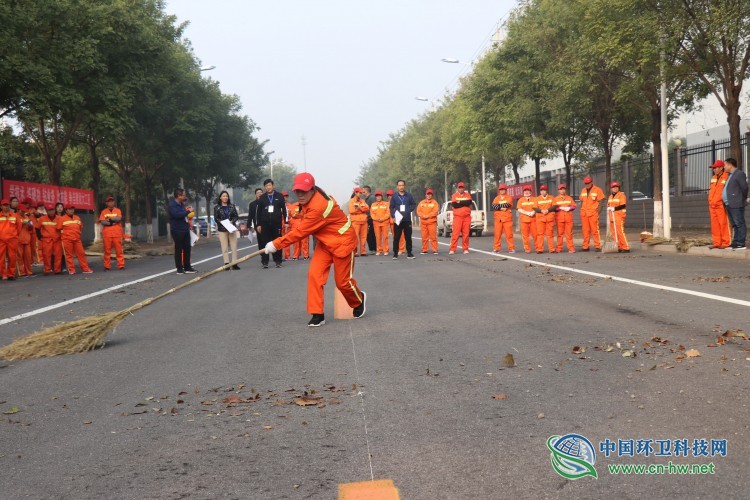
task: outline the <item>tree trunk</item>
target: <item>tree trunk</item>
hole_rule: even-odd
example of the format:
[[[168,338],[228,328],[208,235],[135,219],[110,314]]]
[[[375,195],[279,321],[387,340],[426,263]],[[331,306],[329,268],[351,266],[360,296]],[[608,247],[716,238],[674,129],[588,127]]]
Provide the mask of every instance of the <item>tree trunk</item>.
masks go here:
[[[96,144],[92,142],[88,142],[87,144],[90,156],[90,171],[92,178],[91,183],[91,187],[94,193],[95,212],[98,211],[100,196],[99,196],[101,177],[100,164],[96,149]],[[101,228],[100,224],[95,224],[95,235],[94,242],[101,240]]]
[[[153,226],[152,228],[153,217],[151,204],[152,198],[152,185],[151,181],[148,177],[144,176],[144,193],[145,199],[146,221],[146,242],[150,244],[154,243],[153,232]]]
[[[534,157],[535,169],[535,182],[536,192],[537,196],[539,194],[540,178],[540,167],[541,159],[538,155]]]
[[[727,121],[729,128],[730,142],[730,146],[732,157],[738,161],[738,167],[742,168],[743,163],[743,157],[741,143],[741,137],[740,124],[741,118],[739,112],[740,104],[740,100],[734,96],[734,94],[728,92],[729,96],[727,100],[726,112],[727,114]]]
[[[162,185],[163,195],[165,203],[166,217],[166,232],[167,242],[170,243],[172,242],[169,220],[169,209],[168,211],[169,203],[169,191],[165,181],[162,181]]]

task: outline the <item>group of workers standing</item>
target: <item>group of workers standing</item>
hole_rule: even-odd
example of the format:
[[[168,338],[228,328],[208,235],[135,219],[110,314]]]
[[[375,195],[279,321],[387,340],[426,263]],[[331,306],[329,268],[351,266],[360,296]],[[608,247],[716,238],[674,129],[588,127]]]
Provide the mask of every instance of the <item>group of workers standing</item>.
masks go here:
[[[26,277],[33,276],[32,265],[38,263],[43,263],[44,275],[64,273],[63,261],[68,274],[72,275],[76,274],[75,259],[77,259],[82,273],[93,273],[86,258],[82,241],[83,224],[79,216],[75,214],[75,205],[62,203],[52,204],[38,203],[28,198],[21,201],[16,197],[0,200],[0,261],[2,280],[14,280],[18,277]],[[110,196],[106,199],[106,208],[101,211],[98,221],[101,225],[104,250],[103,262],[105,271],[111,269],[111,251],[115,249],[118,269],[123,269],[125,265],[123,246],[122,213],[114,205],[114,198]]]

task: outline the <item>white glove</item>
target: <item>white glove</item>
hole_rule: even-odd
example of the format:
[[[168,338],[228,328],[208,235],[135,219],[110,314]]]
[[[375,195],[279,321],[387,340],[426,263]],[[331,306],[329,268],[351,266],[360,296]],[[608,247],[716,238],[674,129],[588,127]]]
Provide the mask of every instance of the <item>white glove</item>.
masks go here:
[[[273,242],[268,242],[265,247],[265,253],[267,254],[271,254],[276,252],[277,250],[276,248],[273,244]]]
[[[607,211],[609,212],[613,212],[614,211],[614,207],[607,207]]]

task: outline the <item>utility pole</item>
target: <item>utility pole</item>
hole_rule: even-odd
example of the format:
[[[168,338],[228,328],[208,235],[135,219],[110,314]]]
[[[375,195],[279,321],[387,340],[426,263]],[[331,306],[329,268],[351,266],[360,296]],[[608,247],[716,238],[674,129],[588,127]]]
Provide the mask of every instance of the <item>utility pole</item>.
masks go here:
[[[485,190],[486,192],[485,162],[485,158],[482,154],[482,210],[484,211],[485,215],[483,227],[483,231],[487,231],[487,219],[486,214],[487,212],[486,197]]]

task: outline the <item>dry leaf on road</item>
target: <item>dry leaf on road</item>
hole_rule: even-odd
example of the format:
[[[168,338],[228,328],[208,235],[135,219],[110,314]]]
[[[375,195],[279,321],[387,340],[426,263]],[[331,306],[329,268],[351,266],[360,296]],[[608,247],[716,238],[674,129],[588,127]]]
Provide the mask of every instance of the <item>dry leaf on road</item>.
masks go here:
[[[697,357],[701,356],[700,352],[698,350],[694,349],[690,349],[685,352],[685,355],[688,357]]]
[[[321,398],[317,397],[305,396],[300,397],[294,400],[295,404],[302,406],[308,406],[317,405],[321,402]]]
[[[586,347],[574,346],[572,349],[572,353],[575,354],[581,354],[586,352]]]
[[[503,357],[502,362],[506,367],[515,367],[516,365],[513,355],[510,353],[508,353]]]
[[[509,398],[510,397],[506,394],[498,394],[494,396],[493,395],[493,399],[498,400],[505,400]]]

